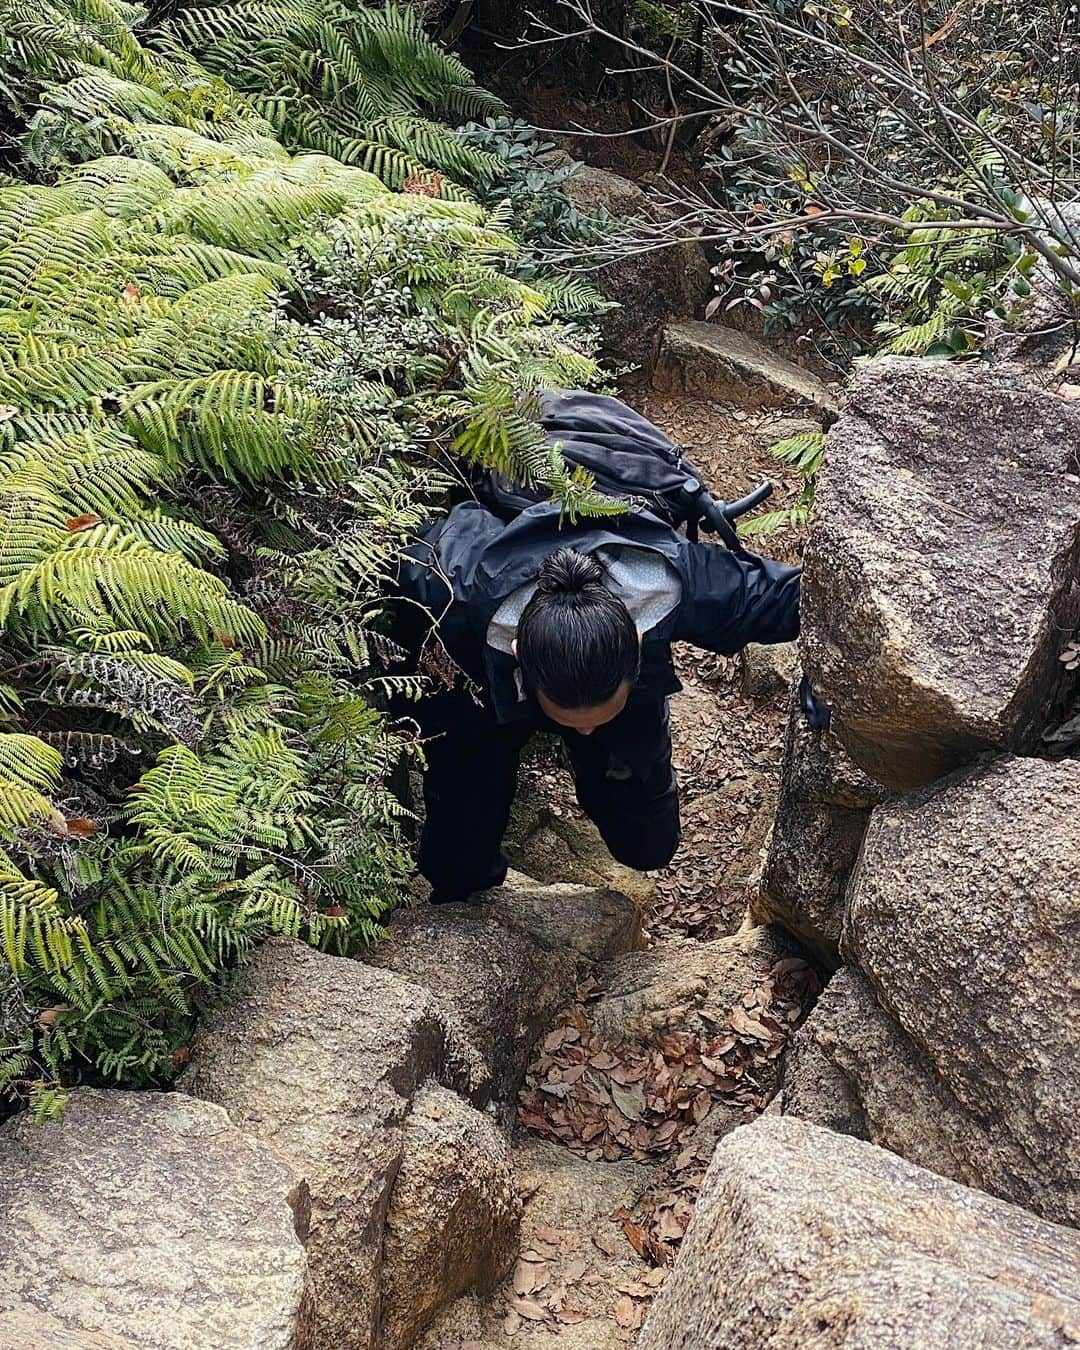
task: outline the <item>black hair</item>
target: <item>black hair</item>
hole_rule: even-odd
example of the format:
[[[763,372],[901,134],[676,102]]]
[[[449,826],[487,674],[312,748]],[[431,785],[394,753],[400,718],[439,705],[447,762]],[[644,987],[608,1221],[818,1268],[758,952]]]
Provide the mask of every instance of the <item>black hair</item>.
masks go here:
[[[531,693],[541,692],[557,707],[567,709],[593,707],[610,699],[625,681],[635,682],[640,665],[640,646],[637,629],[624,603],[604,585],[604,570],[598,559],[564,547],[547,557],[539,569],[536,591],[522,612],[517,631],[517,657],[525,685]]]

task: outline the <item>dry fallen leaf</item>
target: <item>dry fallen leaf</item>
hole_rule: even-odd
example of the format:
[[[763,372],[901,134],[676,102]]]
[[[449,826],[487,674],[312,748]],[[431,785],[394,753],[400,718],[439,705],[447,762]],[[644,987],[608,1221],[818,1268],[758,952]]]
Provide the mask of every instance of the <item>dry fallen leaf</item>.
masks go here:
[[[628,1241],[641,1257],[645,1258],[647,1254],[646,1234],[642,1228],[629,1219],[625,1219],[623,1223],[623,1229]]]
[[[531,1262],[519,1259],[514,1270],[513,1281],[513,1287],[516,1294],[523,1297],[542,1287],[550,1277],[550,1268],[544,1262]]]
[[[546,1320],[549,1311],[532,1299],[520,1297],[508,1292],[506,1298],[512,1310],[521,1317],[531,1321],[541,1321]]]
[[[597,1233],[592,1235],[592,1242],[601,1252],[610,1257],[616,1256],[618,1252],[618,1247],[616,1242],[608,1235],[604,1233]]]
[[[643,1319],[643,1311],[640,1305],[627,1295],[621,1295],[615,1304],[612,1315],[619,1326],[628,1329],[636,1329],[640,1326]]]
[[[87,818],[66,818],[65,823],[65,831],[71,837],[87,839],[92,838],[96,835],[98,828],[96,822]]]
[[[772,1041],[773,1033],[758,1020],[750,1016],[740,1007],[736,1006],[733,1010],[731,1016],[731,1025],[737,1033],[766,1041]]]
[[[611,1093],[616,1106],[623,1116],[632,1121],[640,1120],[645,1111],[645,1093],[641,1083],[636,1083],[626,1087],[613,1082]]]
[[[65,523],[66,531],[72,533],[81,533],[98,525],[102,524],[102,518],[94,513],[87,513],[67,519]]]

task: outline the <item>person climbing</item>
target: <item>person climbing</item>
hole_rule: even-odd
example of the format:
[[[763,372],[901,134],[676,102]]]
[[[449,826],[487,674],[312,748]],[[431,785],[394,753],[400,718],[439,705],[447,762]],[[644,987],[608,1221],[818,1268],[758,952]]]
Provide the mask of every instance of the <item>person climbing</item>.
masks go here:
[[[471,687],[447,688],[422,700],[418,721],[426,742],[425,819],[419,847],[418,868],[431,884],[433,904],[457,902],[503,882],[509,865],[501,847],[514,796],[521,752],[534,731],[552,732],[565,743],[581,809],[593,821],[615,860],[643,872],[667,865],[680,841],[679,800],[673,771],[668,698],[681,689],[669,649],[675,640],[729,656],[748,644],[789,642],[799,631],[800,568],[678,534],[664,494],[633,494],[624,514],[568,522],[555,503],[521,500],[489,480],[476,499],[459,502],[409,549],[400,577],[402,597],[435,618],[438,638]],[[617,464],[618,486],[643,479],[637,457],[663,452],[664,463],[698,487],[679,451],[657,428],[614,398],[578,393],[545,395],[542,423],[572,463]]]

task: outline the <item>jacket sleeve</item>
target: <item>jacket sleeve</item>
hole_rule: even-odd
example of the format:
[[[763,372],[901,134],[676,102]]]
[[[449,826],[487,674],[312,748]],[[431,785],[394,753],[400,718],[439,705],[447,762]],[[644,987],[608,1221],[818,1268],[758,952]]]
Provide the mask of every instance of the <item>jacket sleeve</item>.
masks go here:
[[[683,593],[673,636],[719,654],[732,655],[751,642],[767,644],[793,640],[799,634],[799,606],[802,569],[747,553],[741,556],[715,544],[686,542],[682,546]]]
[[[459,601],[467,596],[472,573],[486,546],[504,528],[500,521],[476,502],[468,501],[454,507],[448,515],[426,526],[405,552],[399,570],[399,590],[401,594],[426,607],[437,622],[455,600]]]

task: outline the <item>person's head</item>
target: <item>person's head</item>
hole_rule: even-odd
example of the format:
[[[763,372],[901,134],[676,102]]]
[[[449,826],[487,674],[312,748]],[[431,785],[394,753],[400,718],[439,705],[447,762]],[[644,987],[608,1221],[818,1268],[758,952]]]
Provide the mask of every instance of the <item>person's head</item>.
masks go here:
[[[535,696],[544,714],[561,725],[586,734],[617,716],[625,705],[638,674],[640,659],[640,637],[625,604],[604,585],[602,565],[594,558],[565,547],[550,555],[540,567],[536,591],[521,614],[514,649],[526,688]]]

